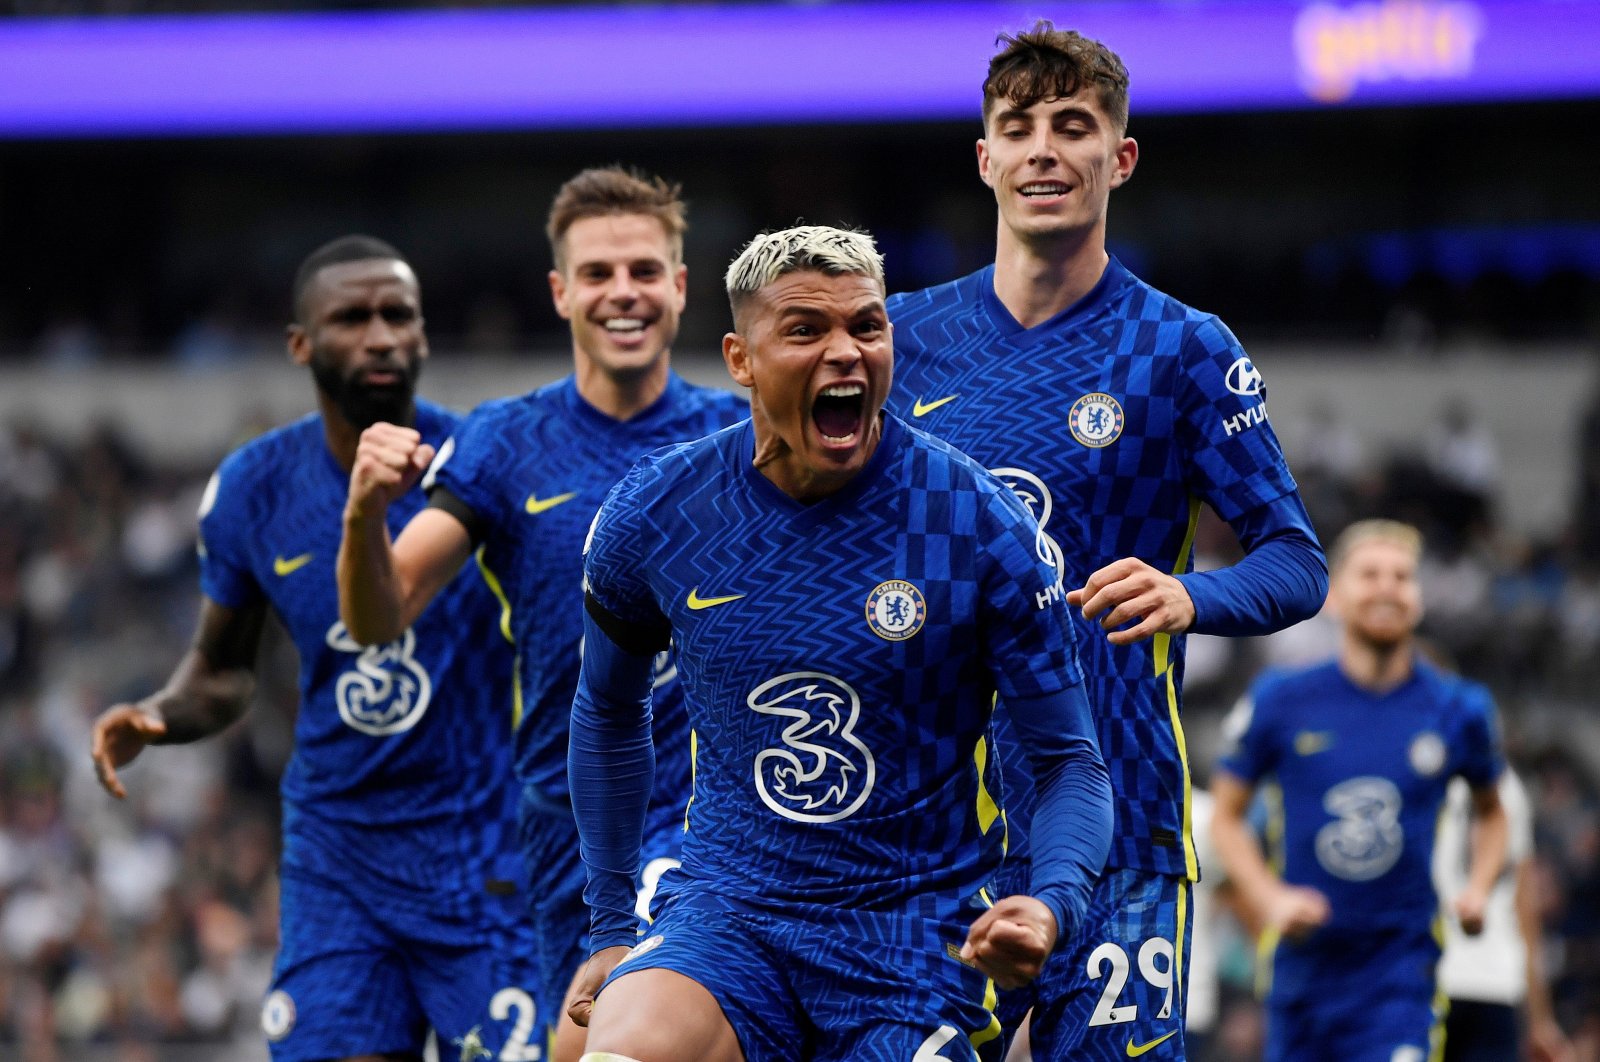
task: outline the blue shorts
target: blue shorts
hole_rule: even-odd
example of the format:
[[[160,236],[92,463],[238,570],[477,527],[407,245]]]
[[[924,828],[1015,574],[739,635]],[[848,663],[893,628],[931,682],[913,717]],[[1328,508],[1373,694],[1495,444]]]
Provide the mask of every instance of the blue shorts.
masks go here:
[[[1163,1062],[1184,1058],[1183,1001],[1192,932],[1190,913],[1191,888],[1186,879],[1115,867],[1106,871],[1093,892],[1083,931],[1072,942],[1060,943],[1034,986],[1036,994],[1030,1033],[1035,1062],[1126,1059],[1144,1056]]]
[[[1436,988],[1434,972],[1440,950],[1430,931],[1425,929],[1358,934],[1334,931],[1295,948],[1292,957],[1283,954],[1291,945],[1281,945],[1274,962],[1274,985],[1268,999],[1265,1058],[1270,1062],[1425,1062],[1442,1049],[1447,1004]],[[1296,978],[1283,978],[1285,962],[1294,962]],[[1295,993],[1281,991],[1285,981],[1298,985]]]
[[[430,1027],[436,1030],[446,1058],[476,1042],[493,1057],[534,1057],[513,1047],[542,1046],[534,1001],[533,941],[520,896],[490,896],[483,909],[503,914],[481,925],[480,945],[466,946],[429,935],[426,924],[410,916],[395,917],[378,889],[366,889],[353,879],[335,880],[287,865],[280,870],[280,943],[271,989],[262,1007],[262,1026],[275,1062],[306,1062],[382,1053],[421,1053]]]
[[[531,880],[532,918],[539,939],[536,954],[537,1005],[547,1036],[554,1034],[564,1008],[565,995],[575,974],[590,955],[588,946],[590,914],[582,895],[588,875],[579,855],[577,829],[570,816],[563,817],[531,812],[522,822],[522,842]],[[683,833],[681,815],[651,815],[641,852],[641,870],[635,884],[639,892],[638,912],[648,922],[652,915],[654,899],[663,874],[678,865]]]
[[[669,899],[646,937],[614,972],[611,981],[642,969],[669,969],[692,979],[710,991],[738,1038],[745,1057],[753,1062],[909,1062],[913,1059],[939,1059],[948,1062],[997,1062],[1002,1051],[999,1024],[993,1013],[994,983],[957,956],[976,911],[943,921],[897,913],[856,911],[829,907],[758,908],[710,895],[702,885],[686,884]]]

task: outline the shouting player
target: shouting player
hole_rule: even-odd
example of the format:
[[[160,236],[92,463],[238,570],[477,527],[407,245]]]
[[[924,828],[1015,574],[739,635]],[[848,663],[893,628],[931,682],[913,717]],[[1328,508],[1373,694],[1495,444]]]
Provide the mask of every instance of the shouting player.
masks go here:
[[[755,238],[726,274],[735,327],[722,344],[732,377],[751,390],[751,420],[695,443],[658,452],[636,466],[609,497],[592,531],[586,566],[586,655],[572,722],[571,783],[590,881],[594,949],[575,1010],[615,971],[592,1007],[589,1059],[689,1062],[999,1058],[1001,1030],[991,1011],[996,983],[1017,986],[1033,977],[1057,939],[1074,935],[1110,839],[1109,791],[1076,667],[1064,602],[1048,592],[1056,576],[1035,553],[1036,524],[1006,486],[955,450],[881,413],[893,366],[880,257],[866,234],[804,226]],[[648,935],[637,947],[630,877],[639,859],[651,774],[650,658],[672,641],[699,749],[680,880]],[[993,893],[1002,848],[985,734],[996,689],[1007,698],[1040,787],[1039,820],[1050,836],[1037,846],[1031,896]]]
[[[1139,146],[1127,134],[1127,74],[1119,58],[1101,44],[1044,24],[1003,41],[984,84],[978,171],[999,204],[995,263],[957,281],[890,299],[899,367],[889,408],[969,454],[1013,487],[1040,523],[1037,554],[1056,574],[1051,590],[1075,606],[1081,661],[1114,794],[1116,829],[1108,864],[1081,937],[1052,960],[1039,982],[1033,1027],[1035,1057],[1047,1060],[1182,1056],[1182,981],[1188,942],[1189,885],[1199,873],[1191,842],[1188,764],[1179,713],[1184,633],[1263,635],[1315,613],[1326,589],[1323,558],[1268,420],[1262,379],[1231,333],[1213,316],[1193,310],[1142,282],[1105,251],[1108,196],[1133,175]],[[1031,798],[1002,703],[996,730],[1001,757],[1014,780],[1006,795],[1014,891],[1025,891]],[[1193,533],[1202,501],[1232,525],[1248,555],[1230,570],[1191,574]],[[1026,1009],[1026,997],[1005,1002],[1009,1021]]]
[[[349,474],[362,430],[378,420],[399,424],[436,445],[456,429],[456,416],[413,395],[427,350],[417,277],[394,247],[372,238],[348,235],[311,253],[296,275],[288,352],[315,380],[319,412],[254,440],[226,458],[206,490],[200,514],[202,608],[194,643],[163,689],[137,703],[111,707],[93,727],[93,755],[102,783],[117,797],[125,795],[116,771],[149,744],[184,744],[223,730],[250,706],[260,633],[269,607],[285,625],[299,652],[301,704],[295,727],[295,750],[282,780],[281,945],[261,1021],[277,1062],[420,1060],[429,1026],[473,1058],[513,1047],[533,1006],[512,958],[484,941],[521,951],[532,943],[520,906],[507,898],[516,866],[514,799],[504,717],[493,703],[510,677],[511,654],[494,629],[496,601],[476,571],[447,582],[429,613],[396,629],[384,644],[365,647],[340,623],[334,569]],[[398,493],[387,515],[396,529],[425,503],[420,490]]]
[[[1451,901],[1464,932],[1480,932],[1489,895],[1503,866],[1509,828],[1496,783],[1503,768],[1491,700],[1483,687],[1442,672],[1419,659],[1413,636],[1423,608],[1416,576],[1422,541],[1414,527],[1373,519],[1347,528],[1332,547],[1330,603],[1342,626],[1338,657],[1325,665],[1262,677],[1230,723],[1236,742],[1213,777],[1215,845],[1231,880],[1277,940],[1269,999],[1267,1059],[1342,1062],[1417,1062],[1438,1057],[1443,1035],[1443,1001],[1433,978],[1440,951],[1431,861],[1436,825],[1453,775],[1471,785],[1475,828],[1466,885]],[[1281,875],[1270,868],[1244,819],[1256,786],[1270,776],[1280,793]]]
[[[672,373],[668,360],[684,306],[687,275],[682,256],[685,209],[675,187],[616,168],[584,170],[561,187],[550,208],[548,231],[555,267],[548,276],[556,309],[570,324],[575,373],[545,388],[480,406],[435,456],[434,441],[400,424],[376,424],[363,435],[352,475],[339,572],[343,616],[357,642],[384,642],[424,612],[434,595],[474,554],[499,589],[504,607],[501,630],[516,645],[515,712],[516,769],[522,784],[521,839],[541,941],[540,1020],[556,1030],[568,985],[585,957],[583,874],[567,788],[567,731],[582,646],[582,543],[604,496],[640,456],[660,446],[701,437],[745,416],[747,403],[730,392],[694,387]],[[676,859],[689,789],[691,743],[670,657],[663,655],[656,667],[660,761],[640,906],[663,869]],[[432,462],[430,501],[391,545],[388,511]],[[581,1050],[582,1031],[568,1021],[560,1039],[560,1058]]]

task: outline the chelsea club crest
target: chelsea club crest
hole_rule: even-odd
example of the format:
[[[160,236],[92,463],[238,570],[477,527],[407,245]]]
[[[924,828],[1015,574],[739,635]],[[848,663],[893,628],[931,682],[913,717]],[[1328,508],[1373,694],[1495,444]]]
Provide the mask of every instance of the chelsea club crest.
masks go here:
[[[1068,415],[1068,426],[1074,438],[1083,445],[1093,448],[1105,447],[1116,440],[1122,432],[1124,424],[1124,413],[1120,404],[1113,396],[1103,393],[1090,393],[1079,398],[1072,406]]]
[[[926,601],[918,588],[909,582],[901,580],[889,580],[879,584],[868,596],[865,611],[867,622],[872,631],[880,637],[892,641],[902,641],[910,638],[922,628],[926,617]]]

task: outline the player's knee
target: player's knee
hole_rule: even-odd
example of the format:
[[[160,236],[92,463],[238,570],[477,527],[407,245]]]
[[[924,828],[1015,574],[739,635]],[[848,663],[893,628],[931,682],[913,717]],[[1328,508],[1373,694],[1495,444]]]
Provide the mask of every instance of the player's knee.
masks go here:
[[[642,1061],[625,1055],[612,1052],[589,1052],[582,1055],[579,1062],[640,1062]]]

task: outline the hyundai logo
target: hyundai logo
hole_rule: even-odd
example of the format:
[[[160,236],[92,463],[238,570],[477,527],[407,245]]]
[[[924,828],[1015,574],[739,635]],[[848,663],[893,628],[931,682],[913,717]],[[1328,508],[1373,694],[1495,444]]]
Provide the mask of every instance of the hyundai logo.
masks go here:
[[[1231,392],[1243,396],[1256,396],[1262,391],[1263,381],[1260,373],[1256,370],[1248,356],[1240,356],[1226,373],[1226,385]]]

